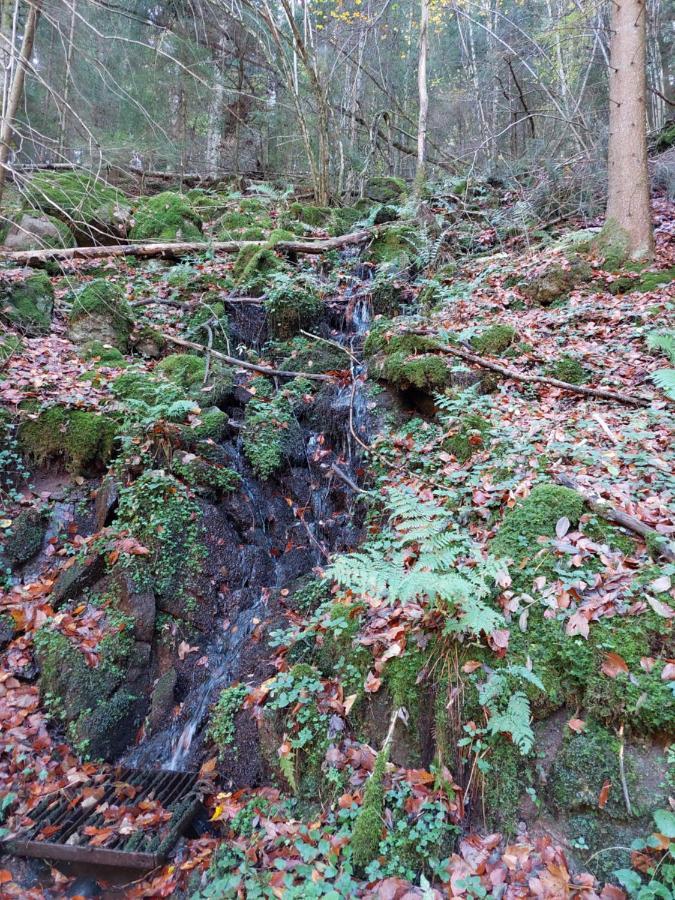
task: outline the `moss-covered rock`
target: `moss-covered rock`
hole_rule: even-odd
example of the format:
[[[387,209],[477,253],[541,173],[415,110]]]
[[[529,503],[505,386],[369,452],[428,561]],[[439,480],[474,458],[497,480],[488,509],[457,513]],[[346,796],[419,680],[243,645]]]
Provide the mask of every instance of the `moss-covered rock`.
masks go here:
[[[520,291],[527,298],[543,306],[548,306],[555,302],[563,299],[575,288],[581,284],[589,282],[593,277],[593,271],[588,262],[579,256],[571,256],[567,266],[560,263],[555,263],[549,266],[541,273],[527,279],[524,284],[520,284]]]
[[[235,491],[240,486],[241,478],[237,472],[227,467],[216,465],[198,457],[193,459],[194,454],[187,454],[188,458],[177,456],[172,463],[172,471],[184,482],[191,487],[203,493],[217,496]]]
[[[197,401],[201,398],[217,405],[222,402],[231,394],[234,384],[234,374],[228,367],[217,365],[211,367],[208,381],[206,381],[206,358],[187,353],[180,353],[167,356],[157,364],[157,371],[167,379],[186,391],[187,395]]]
[[[366,216],[367,212],[360,208],[352,207],[343,207],[332,210],[331,218],[328,224],[329,233],[334,236],[338,236],[346,233],[352,230],[356,223]]]
[[[590,372],[581,363],[578,359],[572,356],[566,355],[550,365],[547,369],[547,374],[559,380],[578,385],[583,384],[590,379]]]
[[[453,430],[443,439],[442,450],[455,456],[459,462],[464,463],[477,451],[484,448],[490,433],[490,424],[480,415],[473,413],[468,413],[461,421],[457,428]]]
[[[543,484],[535,487],[527,498],[518,502],[515,507],[507,512],[496,536],[491,543],[491,551],[495,556],[509,558],[518,564],[533,557],[542,551],[542,545],[536,541],[540,537],[554,537],[557,520],[566,516],[572,524],[576,524],[584,511],[584,501],[577,492],[564,487],[551,484]]]
[[[134,351],[144,357],[154,359],[159,358],[166,347],[167,342],[166,339],[159,330],[151,326],[145,326],[135,330],[131,338]]]
[[[0,318],[10,324],[33,336],[48,334],[50,330],[54,301],[54,292],[49,276],[44,272],[34,272],[26,270],[29,274],[21,280],[4,281],[0,287]]]
[[[281,275],[273,280],[263,303],[272,330],[278,338],[290,338],[302,329],[307,330],[314,325],[323,313],[323,303],[311,279]]]
[[[388,382],[402,391],[411,387],[430,391],[443,389],[450,381],[450,370],[442,358],[433,352],[439,345],[430,337],[407,333],[395,333],[392,322],[386,320],[372,329],[364,345],[364,351],[369,360],[369,371],[376,379]]]
[[[274,252],[272,248],[268,246],[259,247],[253,246],[247,246],[240,249],[234,262],[233,274],[236,284],[245,288],[255,295],[261,294],[267,286],[270,276],[284,269],[284,263]]]
[[[38,465],[61,461],[68,471],[77,475],[99,470],[105,466],[111,457],[117,428],[116,423],[108,416],[82,410],[68,409],[61,406],[54,406],[42,412],[34,418],[26,418],[18,429],[18,439],[21,450],[30,461]]]
[[[200,416],[200,423],[192,427],[192,431],[197,438],[201,440],[209,440],[218,441],[223,435],[227,425],[228,417],[226,413],[216,407],[212,407],[203,411]]]
[[[133,318],[131,310],[127,303],[123,289],[119,286],[102,278],[98,278],[86,284],[76,293],[69,316],[69,336],[74,342],[83,344],[98,341],[124,351],[128,350],[129,338],[133,324]]]
[[[384,825],[383,819],[385,795],[384,779],[386,772],[388,757],[387,752],[383,751],[378,754],[374,768],[368,780],[364,794],[364,798],[353,828],[351,842],[351,852],[352,862],[357,872],[363,873],[367,866],[377,856]]]
[[[518,334],[515,328],[511,326],[503,324],[495,324],[485,329],[471,339],[472,346],[479,355],[501,355],[511,348],[518,339]]]
[[[134,212],[133,225],[130,234],[131,240],[146,241],[199,241],[203,239],[201,220],[186,196],[178,193],[167,191],[152,197],[142,198]]]
[[[341,371],[350,367],[350,359],[346,351],[325,342],[306,338],[301,336],[297,336],[289,341],[273,345],[274,354],[280,359],[280,368],[289,371],[322,373],[332,371]]]
[[[302,204],[298,202],[293,202],[289,208],[289,213],[290,217],[313,227],[320,227],[326,224],[331,217],[332,213],[331,209],[327,207],[315,206]]]
[[[375,237],[370,245],[369,254],[370,259],[377,264],[390,263],[401,268],[408,266],[421,247],[421,241],[419,231],[411,226],[402,225],[392,225],[384,229]]]
[[[405,301],[405,292],[402,283],[397,280],[394,272],[380,272],[374,281],[371,292],[371,299],[373,311],[376,315],[394,317],[400,314],[401,308]]]
[[[91,243],[111,235],[117,237],[122,236],[115,229],[112,217],[106,214],[112,210],[128,207],[124,194],[94,175],[76,172],[51,172],[45,171],[34,174],[25,188],[25,199],[28,206],[53,216],[67,223],[77,237]],[[98,215],[108,218],[108,222],[99,221]]]
[[[365,194],[368,199],[383,204],[400,202],[404,198],[407,188],[405,181],[400,178],[389,176],[374,176],[368,179],[365,188]]]
[[[21,564],[31,559],[40,549],[46,528],[46,521],[43,513],[35,509],[28,509],[21,512],[13,521],[10,529],[4,532],[3,539],[4,544],[3,552],[12,564]]]
[[[94,340],[84,345],[81,349],[82,357],[86,360],[95,360],[100,366],[119,367],[123,367],[127,365],[125,358],[118,348],[107,345],[98,340]]]
[[[21,338],[17,335],[10,333],[0,338],[0,364],[4,363],[12,357],[17,355],[21,352],[23,345]]]
[[[255,473],[261,478],[266,479],[280,471],[292,456],[296,455],[302,444],[302,435],[293,411],[293,406],[286,390],[276,395],[270,382],[263,378],[256,378],[253,383],[256,393],[249,402],[246,408],[243,436],[243,450]]]
[[[608,285],[608,289],[612,294],[637,293],[645,293],[658,290],[675,281],[675,267],[666,270],[648,271],[638,274],[624,275],[613,279]]]
[[[67,248],[75,246],[75,239],[68,226],[57,218],[45,214],[38,216],[23,212],[17,215],[10,224],[4,236],[4,248],[7,252]]]

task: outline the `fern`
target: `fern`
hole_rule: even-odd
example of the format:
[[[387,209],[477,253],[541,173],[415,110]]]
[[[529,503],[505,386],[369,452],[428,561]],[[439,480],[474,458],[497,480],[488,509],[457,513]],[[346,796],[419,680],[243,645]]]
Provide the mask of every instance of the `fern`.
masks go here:
[[[396,489],[389,492],[387,507],[390,529],[358,552],[338,557],[328,574],[342,586],[358,594],[367,593],[381,598],[392,604],[403,604],[419,601],[446,612],[446,632],[490,632],[504,624],[503,616],[487,603],[500,567],[495,560],[483,558],[469,537],[455,526],[450,513],[433,502],[420,500],[411,490]]]
[[[524,756],[532,749],[534,741],[534,735],[531,725],[531,714],[529,700],[523,692],[517,691],[510,696],[506,709],[502,712],[494,715],[490,718],[488,725],[489,732],[494,735],[505,733],[510,735],[513,742]]]
[[[652,331],[647,336],[647,343],[650,349],[658,350],[668,357],[670,362],[675,366],[675,331],[662,332]],[[650,375],[655,384],[671,399],[675,400],[675,369],[671,368],[665,368],[657,370]]]

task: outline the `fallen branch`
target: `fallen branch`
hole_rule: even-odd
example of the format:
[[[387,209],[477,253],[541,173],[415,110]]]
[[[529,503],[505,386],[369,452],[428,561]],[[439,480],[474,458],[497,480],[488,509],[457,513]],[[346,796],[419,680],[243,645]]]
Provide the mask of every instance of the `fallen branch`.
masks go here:
[[[232,357],[215,350],[211,349],[209,354],[214,358],[219,359],[233,366],[256,372],[260,374],[271,376],[292,378],[303,377],[313,380],[324,381],[333,381],[332,376],[315,373],[295,372],[275,369],[270,367],[258,365]],[[206,353],[207,349],[201,344],[169,335],[163,335],[167,341],[178,346]]]
[[[530,374],[524,374],[460,348],[448,345],[438,347],[441,352],[453,355],[473,364],[498,373],[508,378],[527,383],[546,384],[581,395],[601,398],[635,406],[648,406],[651,402],[648,398],[638,397],[602,388],[590,388],[570,383],[549,377]]]
[[[639,535],[645,539],[649,538],[655,541],[661,555],[670,562],[675,562],[675,548],[658,532],[635,517],[616,509],[610,504],[594,494],[578,485],[573,479],[563,473],[556,476],[556,481],[563,486],[575,491],[580,495],[592,511],[608,521],[625,528]]]
[[[354,492],[362,494],[369,493],[357,485],[349,475],[342,470],[334,463],[330,466],[330,471],[334,473],[339,478]]]
[[[27,251],[0,252],[0,262],[26,266],[39,267],[49,262],[129,256],[140,258],[155,258],[176,259],[190,254],[207,252],[236,253],[243,248],[254,247],[266,247],[266,241],[209,241],[200,242],[185,242],[155,243],[47,249]],[[291,253],[316,255],[349,246],[364,244],[377,234],[377,228],[371,228],[336,237],[311,241],[281,241],[274,245],[274,249],[283,253]]]

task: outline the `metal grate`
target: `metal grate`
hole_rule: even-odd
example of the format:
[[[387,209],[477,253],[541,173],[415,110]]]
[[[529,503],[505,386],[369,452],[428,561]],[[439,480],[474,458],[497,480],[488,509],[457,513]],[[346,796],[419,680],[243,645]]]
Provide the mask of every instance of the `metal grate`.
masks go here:
[[[112,771],[106,779],[63,789],[58,796],[46,799],[30,814],[31,826],[3,843],[3,849],[16,855],[142,870],[148,870],[164,863],[168,853],[195,815],[201,802],[196,773],[119,768]],[[126,784],[136,789],[133,799],[125,801],[127,805],[137,805],[143,801],[157,801],[162,808],[172,813],[170,820],[162,825],[135,831],[130,834],[115,834],[105,846],[92,845],[90,836],[84,832],[87,827],[101,828],[106,824],[100,808],[106,804],[115,802]],[[87,787],[95,787],[101,796],[86,809],[77,801]]]

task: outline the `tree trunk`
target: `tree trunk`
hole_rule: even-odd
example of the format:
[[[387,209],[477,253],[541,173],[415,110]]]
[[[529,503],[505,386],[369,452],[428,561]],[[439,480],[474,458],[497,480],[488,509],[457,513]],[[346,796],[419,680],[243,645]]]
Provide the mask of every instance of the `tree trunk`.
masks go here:
[[[429,0],[421,0],[420,32],[419,43],[418,74],[418,84],[419,108],[417,146],[418,146],[416,180],[417,186],[420,190],[425,179],[426,171],[426,143],[428,123],[428,97],[427,74],[428,38],[429,8]]]
[[[610,21],[611,41],[609,84],[610,113],[609,121],[608,176],[608,196],[605,232],[606,238],[621,247],[626,256],[633,260],[647,260],[653,258],[654,248],[650,203],[646,127],[646,0],[612,0]]]
[[[13,124],[23,93],[26,67],[32,53],[41,0],[34,0],[29,7],[24,28],[22,45],[9,92],[7,107],[0,128],[0,203],[1,201],[6,179],[7,165],[9,159],[13,129]]]

